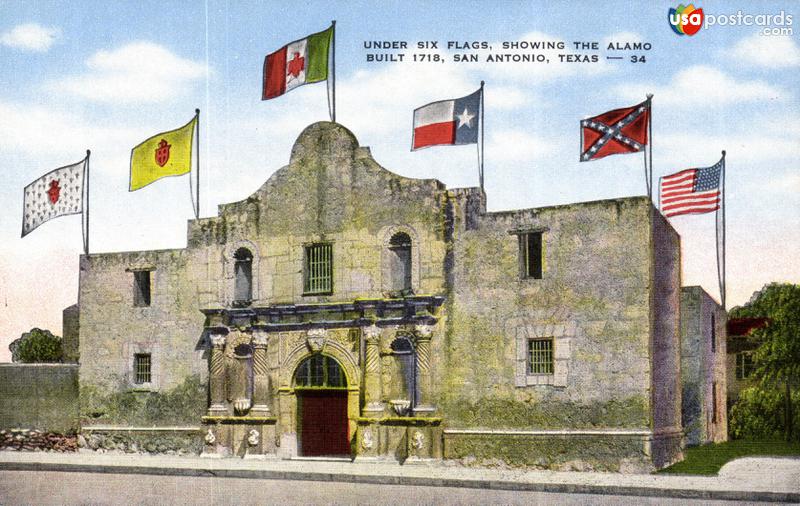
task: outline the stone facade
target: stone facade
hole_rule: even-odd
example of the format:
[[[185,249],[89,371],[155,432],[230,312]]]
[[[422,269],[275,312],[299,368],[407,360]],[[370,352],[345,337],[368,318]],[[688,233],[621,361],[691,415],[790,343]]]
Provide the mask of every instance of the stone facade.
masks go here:
[[[727,409],[726,394],[727,390],[726,327],[726,311],[699,286],[683,287],[681,294],[681,346],[682,416],[687,445],[696,445],[727,440]]]
[[[436,180],[407,179],[380,167],[347,129],[329,122],[308,126],[295,143],[290,161],[247,200],[220,206],[218,216],[189,221],[187,249],[87,255],[81,259],[80,296],[81,401],[86,422],[131,425],[133,410],[141,420],[164,425],[202,423],[203,452],[218,455],[294,457],[328,451],[368,460],[397,459],[408,462],[445,458],[560,468],[620,469],[663,466],[681,457],[681,418],[679,309],[680,238],[645,197],[503,212],[486,213],[484,193],[477,188],[449,189]],[[534,256],[541,261],[534,276],[526,270]],[[345,447],[324,446],[343,433]],[[330,427],[311,427],[326,412]],[[159,421],[156,406],[169,414]],[[527,243],[533,233],[540,243]]]

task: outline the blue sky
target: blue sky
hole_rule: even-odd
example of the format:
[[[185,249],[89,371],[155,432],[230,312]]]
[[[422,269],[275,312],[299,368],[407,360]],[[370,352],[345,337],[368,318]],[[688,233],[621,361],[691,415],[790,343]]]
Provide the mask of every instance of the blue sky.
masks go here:
[[[253,2],[72,2],[2,2],[0,9],[0,154],[4,175],[0,195],[0,360],[7,358],[6,343],[36,325],[60,332],[60,310],[77,300],[78,256],[81,251],[80,217],[64,217],[45,224],[24,239],[19,238],[23,187],[49,170],[78,160],[91,148],[91,252],[185,247],[186,221],[192,216],[187,177],[168,178],[135,193],[127,193],[129,149],[151,135],[186,124],[196,107],[201,109],[201,216],[214,216],[218,204],[246,198],[288,160],[292,144],[305,125],[327,118],[326,85],[304,86],[269,102],[259,100],[263,56],[289,42],[323,29],[336,18],[337,120],[349,128],[384,167],[409,177],[437,178],[451,187],[478,185],[474,145],[409,152],[412,109],[430,101],[465,96],[486,80],[486,188],[490,210],[531,207],[645,194],[641,155],[616,156],[589,163],[578,163],[579,119],[634,104],[653,92],[654,177],[690,167],[713,165],[724,148],[728,153],[728,306],[742,304],[767,281],[800,281],[795,259],[800,251],[800,106],[796,84],[800,75],[799,35],[764,36],[757,26],[712,26],[691,37],[675,35],[666,22],[670,2],[578,2],[570,6],[549,2],[459,2],[456,10],[450,2]],[[566,50],[546,52],[551,64],[454,63],[446,41],[487,41],[496,48],[502,40],[563,40]],[[683,284],[700,284],[716,298],[713,215],[678,217],[671,221],[683,238]],[[367,63],[364,40],[439,41],[441,54],[450,60],[443,64]],[[795,2],[698,2],[707,16],[738,13],[800,15]],[[651,51],[621,53],[646,55],[647,63],[607,62],[607,41],[652,43]],[[557,53],[574,53],[572,41],[599,41],[600,64],[556,64]]]

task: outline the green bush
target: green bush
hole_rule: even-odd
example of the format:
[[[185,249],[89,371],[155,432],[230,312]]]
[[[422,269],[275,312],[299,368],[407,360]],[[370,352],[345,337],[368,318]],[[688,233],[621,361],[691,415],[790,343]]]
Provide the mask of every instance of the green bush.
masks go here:
[[[63,354],[62,341],[61,337],[53,335],[49,330],[43,330],[38,328],[34,328],[28,332],[23,334],[17,344],[15,356],[18,362],[27,363],[34,363],[61,362],[63,359]]]
[[[737,401],[731,408],[729,415],[729,433],[733,439],[779,439],[786,433],[785,422],[785,393],[775,389],[763,389],[756,386],[742,390]],[[792,403],[794,413],[800,412],[800,393],[796,391],[792,393]],[[798,417],[794,417],[792,434],[796,435],[800,434],[800,423],[798,423]]]

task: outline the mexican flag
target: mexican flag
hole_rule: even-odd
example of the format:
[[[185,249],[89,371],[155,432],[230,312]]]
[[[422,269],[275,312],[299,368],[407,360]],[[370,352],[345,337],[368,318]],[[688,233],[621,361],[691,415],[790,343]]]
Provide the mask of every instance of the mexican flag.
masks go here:
[[[328,57],[333,31],[333,25],[326,30],[288,44],[280,49],[270,54],[265,58],[264,69],[262,101],[280,96],[294,88],[303,85],[327,80],[328,74]]]

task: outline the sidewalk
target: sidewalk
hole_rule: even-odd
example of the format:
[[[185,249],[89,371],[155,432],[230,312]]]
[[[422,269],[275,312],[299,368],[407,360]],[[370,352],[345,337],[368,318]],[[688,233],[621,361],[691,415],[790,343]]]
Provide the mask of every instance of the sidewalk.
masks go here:
[[[800,459],[782,458],[744,458],[729,463],[721,469],[719,476],[711,477],[665,475],[630,475],[606,473],[504,470],[468,468],[453,465],[435,464],[358,463],[318,460],[258,460],[229,458],[221,459],[190,457],[120,454],[74,453],[55,453],[0,451],[0,470],[29,470],[223,477],[432,486],[569,493],[611,494],[659,497],[786,502],[800,503]]]

